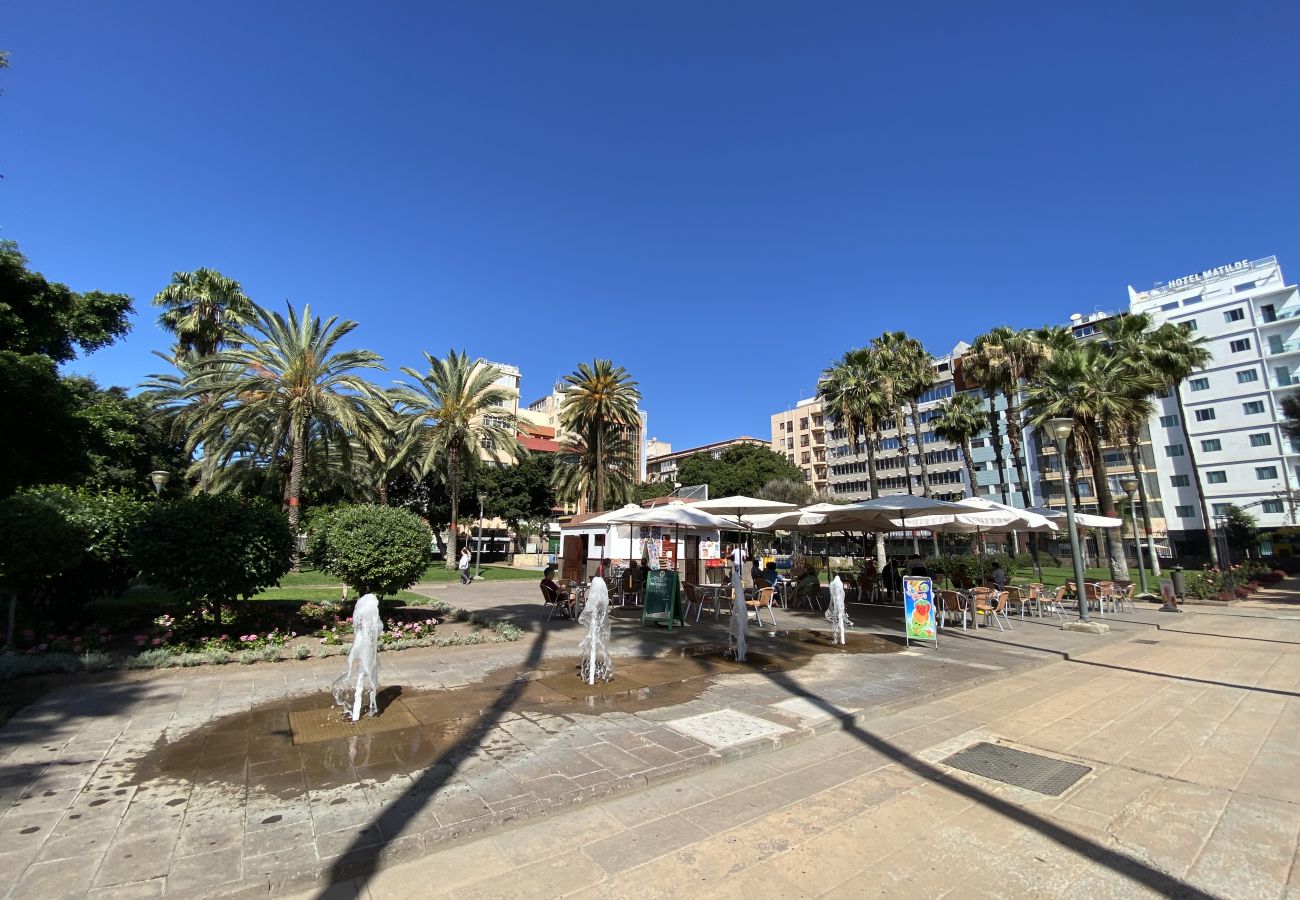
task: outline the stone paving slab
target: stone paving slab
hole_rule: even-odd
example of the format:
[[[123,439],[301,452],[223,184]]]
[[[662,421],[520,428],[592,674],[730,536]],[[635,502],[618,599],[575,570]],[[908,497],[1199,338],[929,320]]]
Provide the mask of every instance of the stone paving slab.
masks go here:
[[[538,624],[520,644],[385,654],[384,683],[419,688],[467,688],[481,698],[471,719],[441,719],[435,702],[408,707],[427,730],[425,741],[394,748],[364,734],[303,749],[297,766],[276,759],[268,736],[289,728],[288,713],[316,703],[338,672],[339,660],[121,674],[51,694],[19,713],[0,732],[1,872],[13,873],[6,896],[80,894],[92,889],[144,895],[263,895],[310,881],[364,871],[490,830],[702,771],[729,776],[732,762],[792,745],[915,704],[919,698],[952,694],[1152,631],[1152,613],[1137,613],[1104,638],[1066,633],[1049,623],[1015,621],[1012,632],[946,635],[939,654],[808,653],[755,633],[755,652],[795,653],[811,660],[795,670],[730,674],[724,665],[701,692],[661,682],[667,704],[628,711],[610,708],[547,714],[550,687],[532,680],[551,658],[573,652],[581,631],[570,623]],[[628,660],[693,642],[726,640],[720,626],[647,631],[626,619],[615,623],[619,664],[663,680],[664,665]],[[727,710],[771,723],[779,734],[717,749],[671,728],[672,720]],[[248,728],[204,741],[191,770],[158,774],[140,766],[160,746],[181,743],[216,719],[247,715]],[[474,586],[481,608],[535,617],[538,604],[518,602],[518,586]],[[806,711],[774,706],[806,694],[826,697],[833,715],[811,720]],[[819,616],[779,610],[782,625],[819,624]],[[857,630],[885,633],[899,630],[886,620]],[[520,696],[540,706],[517,712],[510,707]],[[515,690],[504,707],[496,701]]]

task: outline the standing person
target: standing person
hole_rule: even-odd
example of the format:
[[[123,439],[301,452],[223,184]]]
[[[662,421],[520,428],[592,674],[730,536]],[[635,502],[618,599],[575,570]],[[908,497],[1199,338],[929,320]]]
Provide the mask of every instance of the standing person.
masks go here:
[[[462,585],[468,584],[472,581],[469,573],[469,569],[471,557],[468,547],[463,547],[459,559],[458,565],[460,576],[460,581]]]

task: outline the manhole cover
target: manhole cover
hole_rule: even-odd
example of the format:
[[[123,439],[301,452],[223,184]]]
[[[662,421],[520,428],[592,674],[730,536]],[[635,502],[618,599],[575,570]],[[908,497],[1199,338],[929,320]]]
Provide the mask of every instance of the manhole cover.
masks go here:
[[[774,736],[792,730],[784,726],[768,720],[748,715],[729,709],[725,709],[670,721],[666,723],[670,728],[715,748],[729,746],[755,739]]]
[[[289,720],[293,736],[293,743],[297,745],[361,734],[374,733],[418,727],[419,723],[400,700],[395,700],[383,708],[378,716],[364,716],[357,722],[345,720],[343,711],[337,707],[321,708],[289,712]]]
[[[1089,767],[986,742],[980,742],[946,758],[943,763],[951,767],[1047,795],[1059,796],[1090,771]]]

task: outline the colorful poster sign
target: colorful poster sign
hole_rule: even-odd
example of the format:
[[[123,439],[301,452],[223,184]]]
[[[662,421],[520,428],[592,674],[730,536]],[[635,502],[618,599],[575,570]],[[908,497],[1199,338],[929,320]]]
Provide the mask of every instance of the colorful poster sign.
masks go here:
[[[720,542],[716,541],[702,540],[699,543],[699,554],[701,559],[708,560],[720,560],[721,556],[720,547]]]
[[[933,641],[937,646],[937,614],[934,601],[935,597],[932,579],[926,577],[908,576],[903,579],[904,600],[905,636],[907,644],[913,640],[922,641]]]

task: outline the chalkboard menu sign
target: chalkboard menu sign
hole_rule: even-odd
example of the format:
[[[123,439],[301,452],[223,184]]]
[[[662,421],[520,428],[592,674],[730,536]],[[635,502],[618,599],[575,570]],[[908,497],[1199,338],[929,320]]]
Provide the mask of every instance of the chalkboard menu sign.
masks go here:
[[[643,589],[642,623],[666,621],[669,628],[673,626],[673,620],[677,619],[684,625],[684,613],[681,606],[679,574],[672,570],[661,569],[647,572]]]

